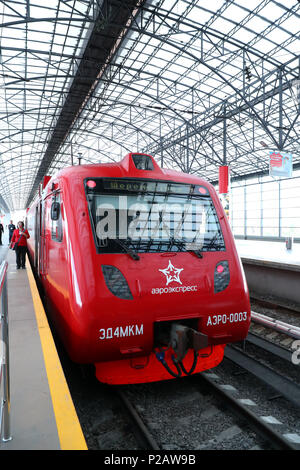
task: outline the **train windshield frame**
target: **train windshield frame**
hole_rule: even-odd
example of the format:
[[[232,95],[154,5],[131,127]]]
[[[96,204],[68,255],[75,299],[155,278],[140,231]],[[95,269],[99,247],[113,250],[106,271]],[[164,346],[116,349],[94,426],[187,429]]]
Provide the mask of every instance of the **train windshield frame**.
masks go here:
[[[84,178],[84,187],[89,209],[89,214],[97,252],[103,254],[126,253],[145,253],[195,251],[196,253],[212,251],[225,251],[225,244],[217,213],[212,199],[206,186],[168,181],[132,178],[92,178]]]

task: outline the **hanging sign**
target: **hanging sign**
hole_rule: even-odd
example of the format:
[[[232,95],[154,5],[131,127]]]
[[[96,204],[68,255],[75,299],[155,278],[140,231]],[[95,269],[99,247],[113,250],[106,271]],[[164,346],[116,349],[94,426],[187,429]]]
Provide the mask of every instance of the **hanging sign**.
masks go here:
[[[219,167],[219,196],[223,206],[224,210],[229,221],[230,221],[230,171],[229,166],[225,165]]]
[[[226,165],[219,167],[219,193],[222,194],[227,194],[229,191],[229,167]]]
[[[272,176],[280,176],[291,177],[292,175],[292,154],[283,152],[275,151],[271,152],[270,151],[269,162],[269,175]]]

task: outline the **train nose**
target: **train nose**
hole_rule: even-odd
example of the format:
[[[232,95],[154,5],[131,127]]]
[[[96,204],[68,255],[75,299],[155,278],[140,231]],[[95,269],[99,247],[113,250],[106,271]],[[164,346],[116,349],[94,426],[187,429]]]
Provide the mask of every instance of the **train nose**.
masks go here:
[[[147,296],[150,302],[159,301],[160,304],[166,302],[166,310],[177,308],[178,303],[175,299],[176,295],[181,297],[184,293],[185,297],[195,298],[209,291],[212,286],[213,281],[208,265],[207,260],[201,259],[200,264],[197,258],[190,254],[187,257],[179,253],[176,257],[168,254],[168,257],[161,255],[155,258],[155,264],[152,260],[152,265],[145,265],[143,272],[139,277],[140,288],[142,296]]]

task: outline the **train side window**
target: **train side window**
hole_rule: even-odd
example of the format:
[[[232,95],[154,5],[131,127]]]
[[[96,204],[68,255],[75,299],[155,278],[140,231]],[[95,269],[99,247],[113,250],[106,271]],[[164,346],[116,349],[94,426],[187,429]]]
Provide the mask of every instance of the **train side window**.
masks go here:
[[[56,194],[53,198],[52,200],[51,211],[51,236],[52,240],[59,242],[62,242],[63,237],[62,216],[61,211],[61,207],[60,194]]]
[[[51,219],[55,221],[57,221],[59,219],[60,213],[60,206],[59,202],[53,201],[51,207]]]

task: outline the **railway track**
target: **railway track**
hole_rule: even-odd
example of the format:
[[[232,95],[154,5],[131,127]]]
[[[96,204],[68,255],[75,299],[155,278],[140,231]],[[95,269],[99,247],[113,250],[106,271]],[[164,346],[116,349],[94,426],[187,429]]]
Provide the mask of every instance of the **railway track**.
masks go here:
[[[91,377],[91,383],[86,383],[87,391],[81,388],[85,385],[79,380],[81,399],[77,406],[89,448],[105,450],[144,450],[160,452],[174,451],[178,452],[195,451],[205,449],[211,450],[286,449],[300,449],[300,428],[296,426],[300,421],[299,402],[294,393],[300,394],[296,386],[289,396],[285,380],[278,386],[282,378],[274,370],[271,379],[266,380],[265,369],[258,380],[257,370],[261,364],[255,362],[255,370],[250,373],[244,362],[238,364],[231,356],[224,359],[223,363],[212,371],[178,380],[156,383],[112,387],[104,386]],[[248,355],[235,347],[233,352],[243,356],[243,362]],[[294,417],[290,423],[290,416]],[[284,363],[288,361],[280,359]]]
[[[88,445],[89,449],[137,451],[141,449],[151,451],[162,452],[175,451],[181,453],[205,449],[212,450],[228,449],[232,450],[265,449],[300,449],[300,432],[299,389],[296,383],[287,380],[271,367],[272,374],[267,380],[265,366],[260,359],[261,351],[277,358],[284,368],[291,363],[291,350],[284,349],[279,345],[269,344],[266,339],[250,333],[246,343],[226,348],[226,359],[215,369],[195,376],[165,382],[114,387],[103,386],[92,376],[84,384],[81,376],[77,378],[78,385],[75,391],[74,400]],[[255,364],[254,370],[249,370],[248,361]],[[252,350],[256,351],[256,357],[252,357]],[[263,371],[258,374],[260,367]]]
[[[147,427],[144,423],[141,417],[134,406],[123,391],[119,390],[118,389],[117,393],[132,423],[133,427],[133,432],[137,440],[138,444],[142,450],[161,450],[161,448]]]
[[[296,306],[294,306],[294,310],[291,305],[284,305],[280,303],[275,304],[275,300],[271,302],[264,300],[252,299],[251,302],[252,317],[251,330],[254,329],[258,330],[258,334],[264,335],[264,328],[266,331],[270,329],[275,333],[270,338],[278,336],[282,341],[287,340],[282,344],[289,347],[293,340],[288,341],[288,338],[299,339],[300,325],[300,312]]]
[[[290,317],[290,313],[288,314],[293,323],[287,323],[273,306],[273,310],[269,311],[267,315],[252,311],[252,320],[247,338],[242,345],[243,352],[249,351],[258,357],[261,355],[267,357],[268,353],[271,358],[278,358],[282,359],[285,365],[285,369],[283,375],[286,375],[287,369],[292,370],[294,365],[294,373],[292,373],[292,380],[300,386],[300,376],[299,372],[300,358],[300,327],[296,323],[300,324],[300,317],[298,312],[293,312],[295,317]],[[274,316],[271,316],[274,311]],[[263,352],[267,354],[260,354]]]
[[[209,385],[213,392],[217,394],[237,413],[247,420],[248,423],[260,436],[268,441],[273,448],[287,450],[300,450],[300,440],[298,445],[292,438],[292,433],[287,433],[283,434],[277,431],[274,427],[275,424],[279,424],[279,421],[270,416],[261,416],[250,409],[253,405],[254,402],[248,399],[236,398],[231,393],[233,389],[229,387],[225,388],[224,384],[219,385],[219,384],[215,382],[216,375],[210,372],[201,374],[201,380],[205,380]]]
[[[260,380],[271,386],[274,390],[298,407],[300,407],[300,386],[292,380],[278,372],[258,359],[250,355],[244,350],[242,350],[235,346],[227,346],[225,352],[225,357],[252,374],[253,375]],[[290,352],[271,343],[261,338],[250,335],[248,339],[251,343],[257,345],[258,347],[287,361],[291,361],[291,354]]]
[[[300,449],[299,431],[283,421],[276,415],[279,407],[285,415],[284,406],[276,400],[271,400],[265,413],[261,411],[260,404],[255,397],[261,397],[261,392],[253,382],[247,388],[249,392],[245,397],[239,387],[245,376],[240,369],[238,377],[232,369],[229,376],[228,369],[218,368],[211,372],[206,372],[194,377],[157,384],[149,384],[108,388],[104,386],[104,398],[102,384],[93,383],[94,392],[93,397],[84,392],[85,399],[76,404],[88,445],[89,449],[120,450],[176,451],[180,452],[206,449],[213,450],[228,449],[232,450],[265,449]],[[235,375],[236,383],[231,380]],[[269,400],[265,396],[264,401]],[[271,395],[269,390],[266,394]]]
[[[300,327],[293,325],[287,323],[272,317],[264,315],[260,313],[255,312],[251,311],[251,318],[253,322],[266,327],[283,334],[289,337],[296,339],[300,339]]]
[[[229,383],[230,379],[223,383],[215,372],[205,372],[186,380],[186,385],[189,389],[192,385],[198,389],[199,399],[208,404],[202,387],[209,389],[205,392],[217,397],[218,405],[211,403],[208,409],[199,413],[197,428],[202,425],[204,430],[207,426],[206,417],[214,417],[219,413],[222,417],[224,423],[230,423],[222,432],[211,435],[208,434],[208,438],[189,448],[194,450],[231,448],[230,440],[239,436],[239,440],[244,441],[244,446],[250,428],[257,436],[250,435],[250,448],[257,449],[271,448],[275,449],[300,450],[300,436],[296,433],[288,431],[287,426],[272,415],[264,416],[253,411],[256,402],[248,398],[235,397],[234,393],[238,390]],[[140,405],[136,408],[128,397],[126,393],[121,392],[123,404],[127,408],[135,427],[135,433],[138,437],[143,449],[154,450],[183,450],[180,446],[175,444],[168,446],[157,432],[157,422],[154,426],[145,413],[144,407]],[[227,413],[220,409],[229,408],[234,415],[229,417]],[[188,398],[191,392],[187,389],[186,395]],[[170,394],[169,401],[172,407],[172,398]],[[190,419],[195,421],[196,414]],[[188,421],[187,417],[181,422]],[[191,434],[196,430],[191,429]],[[169,425],[172,425],[172,420]]]
[[[205,372],[191,378],[194,382],[205,383],[214,394],[221,398],[223,405],[229,406],[232,411],[245,420],[252,429],[273,448],[278,449],[300,450],[300,427],[295,433],[293,428],[289,428],[289,424],[281,421],[275,417],[278,407],[275,402],[274,409],[275,413],[266,416],[258,412],[253,412],[256,406],[255,401],[250,398],[235,398],[233,392],[238,391],[230,382],[230,377],[228,376],[225,384],[218,384],[218,375],[213,372]],[[241,346],[226,346],[225,357],[241,369],[239,374],[250,373],[256,380],[258,379],[275,392],[272,398],[284,398],[296,408],[300,408],[300,386],[292,380],[248,354],[245,350],[248,343],[286,362],[291,363],[291,350],[275,344],[250,332],[247,339]],[[268,328],[277,329],[280,333],[292,338],[298,338],[299,329],[286,323],[255,313],[255,320]],[[145,429],[144,422],[133,405],[130,405],[132,415],[136,421],[136,426],[141,421]],[[203,448],[208,449],[210,445],[214,445],[218,438],[212,438],[208,442],[198,446],[199,449]],[[166,448],[155,440],[154,448]],[[151,433],[146,427],[146,433],[153,437]],[[219,441],[220,446],[224,449],[224,443]],[[201,414],[198,419],[201,423]],[[260,446],[257,448],[265,448]]]
[[[241,448],[265,448],[264,438],[255,435],[246,420],[236,419],[236,411],[233,415],[224,404],[224,396],[221,402],[219,397],[213,395],[217,392],[212,390],[212,383],[207,390],[208,381],[198,377],[196,381],[189,378],[178,381],[174,384],[164,384],[162,394],[155,394],[156,385],[152,384],[142,387],[145,391],[145,402],[140,398],[136,401],[136,395],[131,387],[126,387],[127,391],[123,392],[124,405],[129,408],[135,428],[134,433],[143,444],[142,449],[153,450],[182,452],[187,451],[195,451],[203,449],[230,449],[239,448],[236,443],[243,441]],[[134,387],[135,391],[141,387]]]

